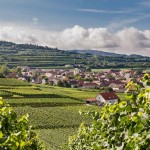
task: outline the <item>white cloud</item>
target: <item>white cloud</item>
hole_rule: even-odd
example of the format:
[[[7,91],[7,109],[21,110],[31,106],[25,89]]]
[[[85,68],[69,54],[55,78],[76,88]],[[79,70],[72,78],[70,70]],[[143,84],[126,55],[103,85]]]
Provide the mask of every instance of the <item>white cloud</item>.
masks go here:
[[[98,13],[102,13],[115,14],[127,14],[125,13],[129,14],[127,13],[132,13],[136,10],[132,9],[122,10],[108,10],[94,9],[77,9],[77,11],[85,12]]]
[[[33,19],[32,17],[32,23],[35,25],[39,24],[38,23],[38,18],[34,17]]]
[[[108,25],[107,28],[111,30],[115,30],[123,27],[130,24],[141,21],[142,20],[148,18],[150,18],[150,15],[148,14],[139,14],[139,16],[135,18],[125,19],[112,20],[114,21]]]
[[[143,1],[145,2],[137,3],[141,6],[148,7],[149,9],[150,5],[150,1]]]
[[[74,49],[94,49],[113,52],[131,54],[136,53],[134,54],[150,55],[150,30],[147,30],[141,31],[136,28],[133,27],[129,28],[125,28],[114,33],[109,31],[107,28],[90,28],[86,29],[82,27],[77,25],[71,28],[68,28],[64,30],[59,32],[45,31],[39,29],[25,28],[17,26],[10,26],[0,25],[0,40],[12,41],[18,43],[29,43],[53,47],[57,47],[60,49],[67,49],[65,50]]]

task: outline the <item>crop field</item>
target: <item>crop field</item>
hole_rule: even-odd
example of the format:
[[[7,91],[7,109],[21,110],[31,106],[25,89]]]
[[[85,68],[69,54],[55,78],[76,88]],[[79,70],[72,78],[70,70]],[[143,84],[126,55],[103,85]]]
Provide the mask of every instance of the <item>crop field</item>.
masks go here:
[[[81,103],[81,104],[85,102],[81,101],[80,101],[69,98],[21,98],[17,99],[13,98],[14,99],[7,99],[6,98],[7,102],[12,103],[17,103],[15,104],[20,103],[20,104],[23,103],[27,103],[25,104],[30,103],[58,103],[59,104],[64,103],[68,104],[69,103],[73,103],[77,104]]]
[[[27,86],[32,85],[30,83],[22,81],[15,79],[10,79],[6,78],[8,79],[4,78],[0,78],[0,85],[9,86]]]
[[[85,104],[84,101],[76,100],[69,98],[13,98],[9,99],[6,99],[7,102],[11,104],[11,106],[26,106],[41,107],[52,106],[50,107],[59,106],[63,106],[78,105],[76,104],[80,105]]]
[[[82,115],[78,112],[91,111],[100,111],[100,107],[94,106],[87,106],[84,101],[88,98],[95,97],[99,92],[98,90],[78,89],[63,88],[59,87],[44,85],[36,85],[14,79],[7,79],[3,78],[5,79],[0,79],[0,97],[3,97],[3,100],[11,105],[18,116],[18,118],[23,115],[29,114],[29,122],[33,127],[37,133],[39,137],[43,142],[48,150],[61,150],[64,145],[68,142],[68,137],[74,134],[77,130],[82,122],[88,125],[91,121],[91,118]]]
[[[7,88],[3,88],[0,90],[6,92],[16,95],[20,95],[26,97],[49,97],[53,98],[62,97],[75,99],[82,100],[86,100],[84,99],[95,97],[99,92],[99,90],[93,90],[89,91],[78,89],[61,88],[59,87],[43,86],[38,87],[32,86],[19,87],[17,86],[18,87]]]
[[[75,105],[77,106],[73,106],[55,107],[47,107],[37,108],[28,106],[24,107],[14,107],[14,109],[17,113],[20,117],[21,116],[28,113],[30,117],[30,123],[33,127],[37,129],[38,128],[46,129],[53,128],[62,128],[73,127],[77,127],[83,122],[86,124],[90,123],[90,121],[91,119],[79,114],[80,110],[81,112],[90,111],[99,111],[100,109],[100,107],[92,106],[87,106],[83,105],[81,106]]]
[[[51,98],[56,97],[57,97],[59,96],[51,92],[43,91],[34,89],[30,89],[24,88],[26,89],[9,89],[3,90],[3,91],[11,93],[17,95],[19,95],[27,97],[53,97]]]
[[[0,79],[0,97],[3,97],[3,100],[11,105],[19,117],[28,113],[29,117],[29,122],[45,145],[48,150],[61,150],[64,145],[68,142],[68,137],[76,132],[79,127],[81,123],[89,124],[91,122],[91,118],[86,116],[80,115],[79,111],[80,112],[90,111],[91,112],[96,111],[100,111],[101,108],[98,106],[90,106],[85,104],[85,99],[90,98],[96,97],[96,95],[101,91],[94,89],[80,89],[64,88],[52,86],[44,85],[39,85],[29,84],[26,82],[20,81],[13,79]],[[117,93],[121,100],[125,98],[123,93]]]
[[[48,150],[58,150],[62,148],[60,147],[64,147],[65,150],[65,143],[68,143],[68,140],[69,136],[70,136],[77,132],[78,128],[58,128],[56,129],[44,129],[36,130],[39,137],[43,142],[44,140],[45,145]]]
[[[50,92],[54,91],[59,95],[61,95],[65,97],[68,97],[76,99],[84,100],[88,98],[95,97],[99,92],[99,90],[88,90],[90,91],[86,90],[78,89],[62,88],[58,87],[53,87],[53,90],[49,88],[40,88],[43,89],[45,91]]]
[[[13,95],[11,93],[0,91],[0,97],[11,97]]]

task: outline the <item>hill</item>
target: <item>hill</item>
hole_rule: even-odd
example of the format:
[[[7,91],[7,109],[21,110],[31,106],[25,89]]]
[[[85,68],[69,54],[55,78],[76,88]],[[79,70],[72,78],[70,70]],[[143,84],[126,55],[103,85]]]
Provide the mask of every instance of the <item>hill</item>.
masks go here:
[[[4,41],[0,41],[0,65],[4,64],[11,68],[13,67],[20,66],[28,66],[31,68],[42,68],[42,69],[46,68],[50,69],[52,68],[56,69],[73,68],[79,67],[86,68],[88,67],[93,68],[149,68],[150,66],[150,57],[147,57],[133,54],[128,56],[128,55],[112,53],[100,51],[92,50],[69,50],[71,51],[64,50],[60,50],[57,48],[53,48],[45,46],[41,46],[29,44],[17,44],[10,42]]]
[[[35,45],[29,44],[16,44],[11,42],[1,41],[0,42],[0,64],[7,64],[9,67],[20,66],[39,67],[45,68],[48,67],[57,68],[61,68],[65,66],[65,65],[84,64],[88,58],[90,56],[83,54],[78,54],[66,51],[60,50],[56,49],[58,48],[53,48]]]
[[[115,53],[107,52],[96,50],[71,50],[71,52],[75,52],[83,54],[90,54],[95,55],[106,56],[119,57],[124,56],[128,56],[124,54],[119,54]]]

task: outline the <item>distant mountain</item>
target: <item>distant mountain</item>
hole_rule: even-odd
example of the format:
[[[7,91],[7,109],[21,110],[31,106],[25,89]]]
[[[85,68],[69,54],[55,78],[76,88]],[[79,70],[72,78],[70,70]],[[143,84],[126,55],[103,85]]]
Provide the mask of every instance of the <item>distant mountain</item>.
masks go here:
[[[87,54],[97,55],[104,56],[111,56],[115,57],[128,56],[124,54],[119,54],[115,53],[107,52],[96,50],[69,50],[69,51],[78,53]]]

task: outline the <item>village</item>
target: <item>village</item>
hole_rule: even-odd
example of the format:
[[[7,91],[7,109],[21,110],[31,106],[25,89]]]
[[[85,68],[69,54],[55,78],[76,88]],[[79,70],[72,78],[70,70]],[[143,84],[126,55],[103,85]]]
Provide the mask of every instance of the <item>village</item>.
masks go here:
[[[36,84],[44,84],[52,86],[66,87],[69,88],[90,89],[97,89],[102,92],[100,92],[95,95],[95,97],[88,97],[85,101],[86,104],[90,105],[92,104],[102,106],[106,103],[110,103],[112,104],[119,101],[119,98],[117,94],[121,93],[123,94],[126,90],[125,88],[127,84],[131,81],[142,85],[142,78],[145,73],[145,71],[130,69],[123,70],[119,69],[107,69],[100,71],[102,72],[87,71],[83,69],[78,68],[72,69],[31,69],[30,67],[26,66],[18,66],[15,70],[15,71],[10,72],[7,76],[7,78],[14,78],[28,82]],[[130,91],[134,91],[135,89],[131,87],[130,86]]]
[[[111,69],[106,70],[99,72],[86,71],[78,68],[72,69],[31,69],[27,66],[18,66],[16,70],[17,71],[10,72],[7,76],[7,78],[17,78],[15,79],[26,81],[37,84],[45,84],[55,86],[67,87],[74,88],[98,88],[96,89],[108,88],[109,91],[121,92],[125,92],[125,87],[130,80],[134,81],[134,83],[140,83],[142,78],[145,73],[145,71],[141,71],[132,69],[129,70]]]

